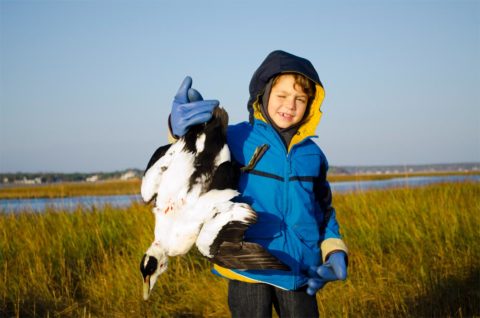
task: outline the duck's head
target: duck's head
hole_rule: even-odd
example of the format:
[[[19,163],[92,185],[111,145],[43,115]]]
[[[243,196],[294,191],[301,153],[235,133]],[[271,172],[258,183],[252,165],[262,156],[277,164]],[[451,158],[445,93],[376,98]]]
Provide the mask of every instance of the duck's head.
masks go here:
[[[153,243],[150,247],[146,252],[143,257],[140,264],[140,270],[142,274],[143,278],[143,295],[144,301],[148,299],[155,283],[160,275],[167,269],[168,265],[168,258],[165,252],[159,244]]]

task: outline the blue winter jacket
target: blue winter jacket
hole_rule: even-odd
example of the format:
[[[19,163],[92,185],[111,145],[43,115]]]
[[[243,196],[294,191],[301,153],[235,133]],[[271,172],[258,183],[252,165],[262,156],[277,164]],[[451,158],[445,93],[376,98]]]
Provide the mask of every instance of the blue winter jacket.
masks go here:
[[[245,234],[246,241],[259,243],[272,254],[291,267],[291,271],[268,270],[251,270],[247,271],[231,270],[215,265],[213,271],[218,274],[227,278],[250,282],[262,282],[293,291],[307,283],[307,269],[311,266],[319,266],[331,252],[341,250],[347,253],[347,249],[341,238],[339,228],[331,202],[331,192],[326,177],[328,165],[325,155],[312,139],[321,116],[320,107],[324,97],[323,87],[314,68],[309,61],[281,51],[275,51],[270,54],[255,73],[250,84],[250,99],[248,108],[250,112],[250,121],[230,126],[227,134],[228,144],[234,161],[241,166],[247,167],[256,150],[265,145],[266,150],[258,162],[241,174],[239,185],[239,201],[250,204],[258,215],[257,223],[251,226]],[[303,74],[316,83],[316,93],[306,118],[287,148],[275,128],[267,123],[260,109],[259,100],[269,79],[281,73],[294,72]]]

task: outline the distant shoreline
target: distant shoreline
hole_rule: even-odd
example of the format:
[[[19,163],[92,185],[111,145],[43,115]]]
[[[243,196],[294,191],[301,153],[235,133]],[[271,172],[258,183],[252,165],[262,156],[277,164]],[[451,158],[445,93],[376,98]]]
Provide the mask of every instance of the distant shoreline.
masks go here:
[[[356,165],[344,166],[330,165],[328,174],[332,181],[339,180],[359,180],[379,180],[398,176],[413,175],[431,175],[473,173],[480,173],[480,162],[466,162],[462,163],[450,163],[428,164],[404,165],[374,165],[354,166]],[[0,172],[0,188],[14,185],[36,185],[70,182],[87,182],[96,183],[100,181],[109,181],[141,179],[144,171],[136,168],[130,168],[122,170],[102,172],[102,171],[61,173],[62,172]],[[367,176],[376,176],[374,177],[365,177]]]
[[[100,180],[93,182],[80,181],[47,183],[39,184],[0,184],[0,199],[23,199],[46,198],[61,198],[92,195],[96,196],[109,195],[132,195],[139,194],[141,179],[137,177],[126,180],[115,179],[111,180]],[[328,178],[328,182],[342,182],[384,180],[399,178],[418,177],[441,176],[468,175],[480,175],[480,171],[445,171],[441,172],[423,172],[401,173],[377,174],[353,174],[329,173]]]

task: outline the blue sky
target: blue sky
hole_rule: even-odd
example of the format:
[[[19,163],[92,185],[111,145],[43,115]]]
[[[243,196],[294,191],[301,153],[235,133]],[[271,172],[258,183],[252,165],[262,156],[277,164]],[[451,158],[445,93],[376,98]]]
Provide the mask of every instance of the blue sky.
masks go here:
[[[166,143],[167,119],[175,92],[186,74],[192,76],[194,86],[207,98],[217,98],[230,114],[231,124],[247,120],[248,85],[252,74],[269,52],[279,49],[308,58],[315,66],[325,87],[324,116],[317,130],[319,144],[326,154],[331,165],[371,165],[480,162],[480,1],[317,1],[256,1],[0,1],[0,172],[92,172],[144,167],[155,148]]]

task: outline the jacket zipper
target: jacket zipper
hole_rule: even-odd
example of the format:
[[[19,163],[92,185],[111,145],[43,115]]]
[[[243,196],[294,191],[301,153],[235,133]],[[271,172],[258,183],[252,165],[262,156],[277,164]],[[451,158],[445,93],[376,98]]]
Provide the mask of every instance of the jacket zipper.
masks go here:
[[[284,218],[287,218],[287,214],[290,213],[289,208],[289,201],[290,201],[288,196],[289,190],[289,186],[290,178],[289,178],[291,170],[290,159],[290,152],[286,152],[284,167]],[[291,277],[292,281],[291,283],[293,287],[294,290],[297,289],[296,276],[297,275],[292,275]],[[286,228],[285,230],[287,231],[291,230]],[[286,234],[285,239],[289,236],[287,235]]]
[[[284,205],[286,213],[285,214],[290,212],[288,208],[289,206],[289,202],[290,202],[288,193],[290,180],[290,176],[292,172],[291,169],[292,161],[291,163],[292,154],[297,146],[303,143],[308,139],[310,138],[307,137],[303,139],[303,140],[296,144],[291,147],[290,151],[286,150],[286,156],[284,172],[284,184],[285,182],[284,195],[285,198]],[[297,275],[292,275],[292,281],[293,289],[295,290],[300,287],[300,286],[297,281],[298,275],[297,277],[298,273]]]
[[[290,179],[291,169],[291,153],[293,153],[295,147],[303,143],[308,139],[312,137],[306,137],[301,141],[293,146],[289,151],[285,148],[280,136],[274,130],[274,134],[278,142],[283,146],[284,154],[285,154],[284,161],[284,203],[283,201],[284,208],[284,212],[283,219],[289,211],[288,210],[288,206],[289,202],[288,193]],[[296,275],[292,275],[292,283],[294,291],[299,287],[296,280]],[[271,126],[268,128],[273,129]]]

